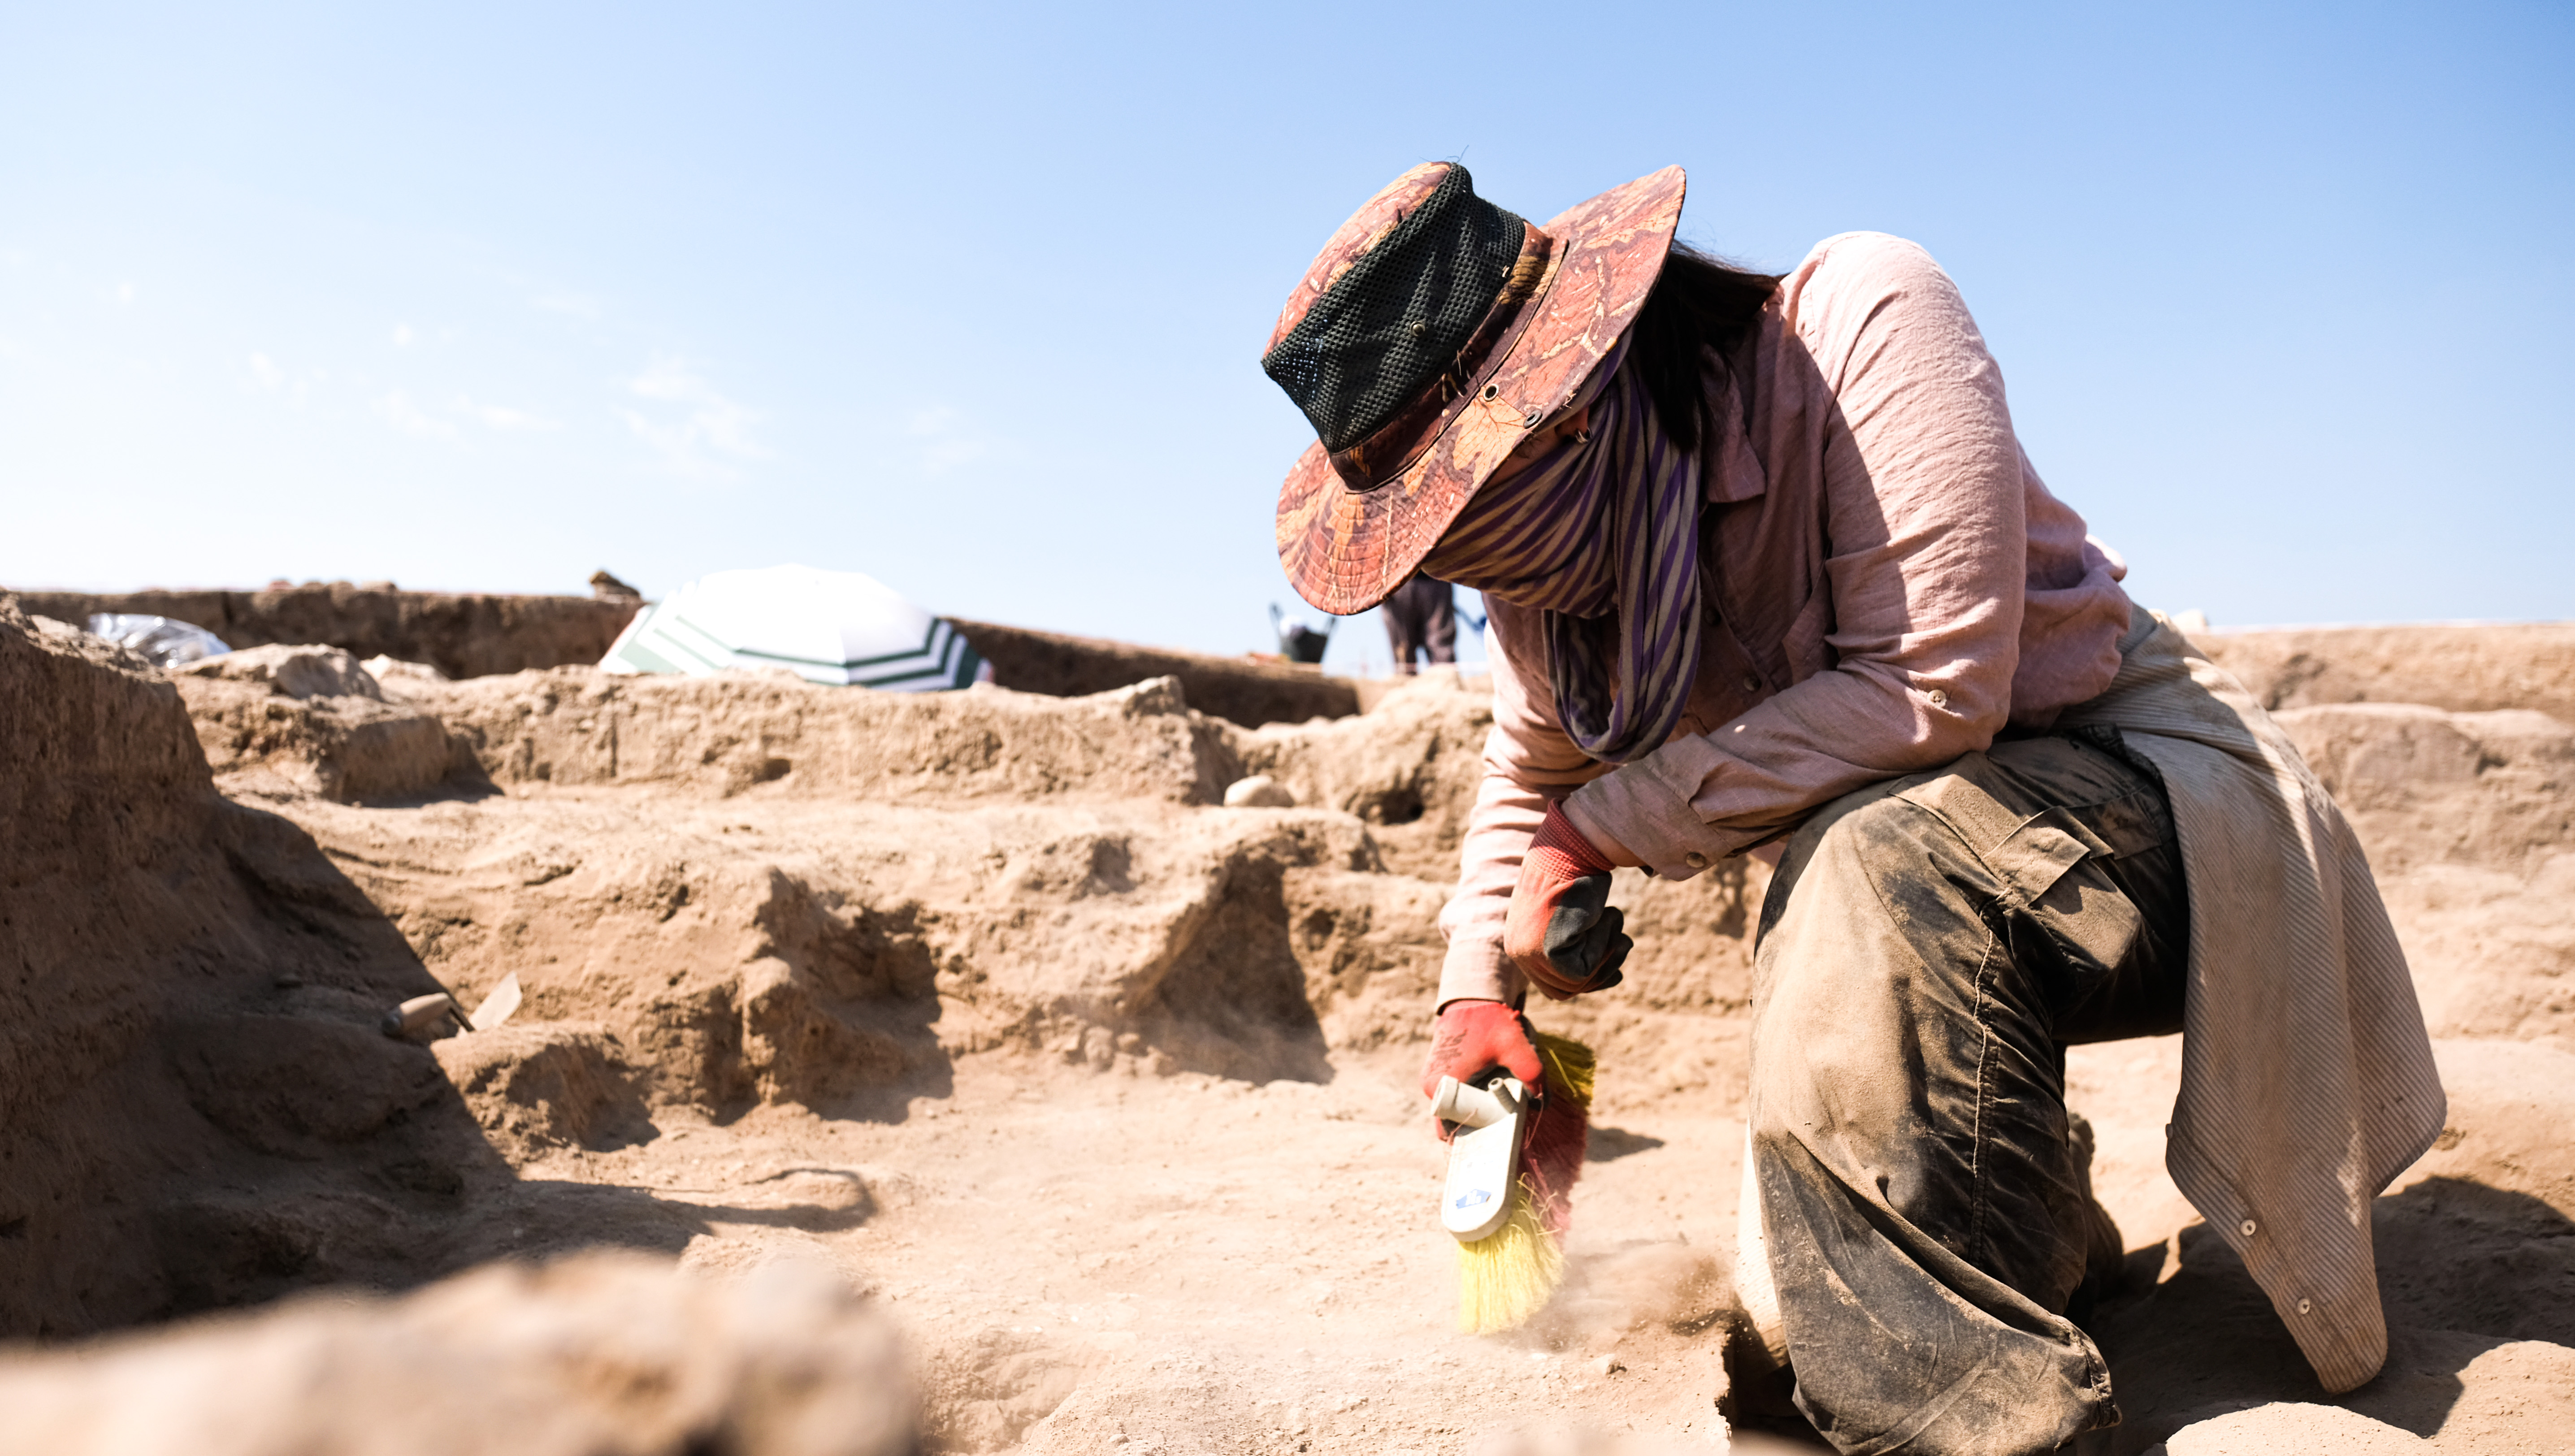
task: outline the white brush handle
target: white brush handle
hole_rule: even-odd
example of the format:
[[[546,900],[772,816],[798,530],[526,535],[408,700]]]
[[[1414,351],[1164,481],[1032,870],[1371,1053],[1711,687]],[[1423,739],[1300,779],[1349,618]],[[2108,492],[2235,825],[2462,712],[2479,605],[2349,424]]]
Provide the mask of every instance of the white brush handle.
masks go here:
[[[1526,1087],[1512,1078],[1500,1078],[1488,1089],[1476,1089],[1444,1077],[1434,1097],[1434,1114],[1460,1128],[1450,1140],[1448,1165],[1441,1197],[1441,1226],[1461,1243],[1473,1243],[1491,1234],[1507,1220],[1518,1168]]]
[[[1489,1089],[1479,1089],[1443,1075],[1433,1099],[1433,1112],[1436,1119],[1469,1128],[1482,1128],[1522,1111],[1525,1099],[1523,1084],[1509,1078],[1501,1078]]]

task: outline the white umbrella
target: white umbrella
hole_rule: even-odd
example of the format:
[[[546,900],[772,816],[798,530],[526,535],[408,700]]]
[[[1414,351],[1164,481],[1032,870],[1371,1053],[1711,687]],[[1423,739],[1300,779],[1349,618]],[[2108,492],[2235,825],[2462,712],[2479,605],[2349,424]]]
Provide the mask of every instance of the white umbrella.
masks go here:
[[[688,584],[638,613],[599,665],[608,673],[709,675],[735,668],[785,668],[818,683],[905,692],[957,689],[989,676],[989,669],[956,629],[866,575],[790,566],[713,573]]]

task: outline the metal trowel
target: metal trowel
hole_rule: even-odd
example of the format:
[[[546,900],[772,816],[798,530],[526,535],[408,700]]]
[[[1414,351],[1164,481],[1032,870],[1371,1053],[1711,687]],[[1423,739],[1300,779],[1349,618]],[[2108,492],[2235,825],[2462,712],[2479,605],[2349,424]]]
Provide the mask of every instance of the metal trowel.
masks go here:
[[[472,1012],[471,1027],[478,1030],[492,1029],[506,1021],[518,1008],[522,999],[522,989],[517,972],[512,970]]]
[[[1528,1087],[1516,1079],[1503,1076],[1480,1088],[1443,1076],[1433,1099],[1433,1116],[1453,1127],[1440,1209],[1442,1226],[1460,1243],[1473,1244],[1493,1234],[1509,1218],[1519,1166],[1523,1133],[1529,1108]]]
[[[387,1037],[417,1040],[425,1038],[451,1019],[461,1031],[489,1030],[507,1020],[521,1004],[522,988],[514,970],[482,1001],[469,1018],[452,995],[444,990],[410,998],[387,1012],[379,1027]]]

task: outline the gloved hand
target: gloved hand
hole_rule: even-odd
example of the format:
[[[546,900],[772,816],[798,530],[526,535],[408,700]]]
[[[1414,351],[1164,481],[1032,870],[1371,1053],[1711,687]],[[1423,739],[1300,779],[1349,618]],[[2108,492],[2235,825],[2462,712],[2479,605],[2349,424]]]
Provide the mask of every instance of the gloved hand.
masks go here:
[[[1551,803],[1523,859],[1520,877],[1509,901],[1503,950],[1542,993],[1557,1001],[1615,985],[1623,978],[1619,968],[1633,944],[1622,932],[1623,915],[1606,901],[1613,866],[1564,815],[1560,806]]]
[[[1450,1076],[1471,1084],[1487,1070],[1498,1067],[1504,1075],[1516,1078],[1534,1090],[1542,1088],[1542,1066],[1527,1023],[1517,1010],[1504,1003],[1490,1000],[1462,999],[1449,1002],[1438,1014],[1433,1027],[1433,1043],[1420,1086],[1425,1099],[1435,1096],[1442,1076]],[[1449,1138],[1449,1129],[1434,1118],[1434,1129],[1443,1141]]]

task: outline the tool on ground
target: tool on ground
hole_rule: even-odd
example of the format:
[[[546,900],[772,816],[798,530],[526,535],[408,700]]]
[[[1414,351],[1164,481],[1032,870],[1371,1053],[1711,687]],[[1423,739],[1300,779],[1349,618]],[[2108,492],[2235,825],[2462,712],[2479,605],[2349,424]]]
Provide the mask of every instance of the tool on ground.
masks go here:
[[[442,1021],[451,1019],[461,1031],[496,1028],[518,1010],[523,994],[516,971],[509,973],[484,999],[469,1018],[454,995],[443,990],[409,998],[387,1012],[379,1026],[385,1036],[416,1040],[431,1034]]]
[[[1490,1333],[1519,1326],[1543,1307],[1563,1278],[1562,1240],[1569,1223],[1569,1194],[1584,1155],[1596,1060],[1589,1048],[1568,1039],[1535,1032],[1543,1082],[1536,1088],[1496,1071],[1480,1085],[1443,1075],[1434,1094],[1433,1114],[1452,1128],[1448,1170],[1441,1197],[1441,1224],[1459,1243],[1459,1325],[1466,1333]]]
[[[452,1018],[460,1029],[470,1031],[476,1028],[450,994],[441,991],[408,998],[387,1012],[379,1027],[385,1036],[404,1039],[418,1039],[428,1035],[444,1020]]]
[[[503,1024],[519,1008],[522,998],[522,989],[517,973],[513,970],[495,987],[475,1009],[471,1017],[471,1029],[489,1030]]]

